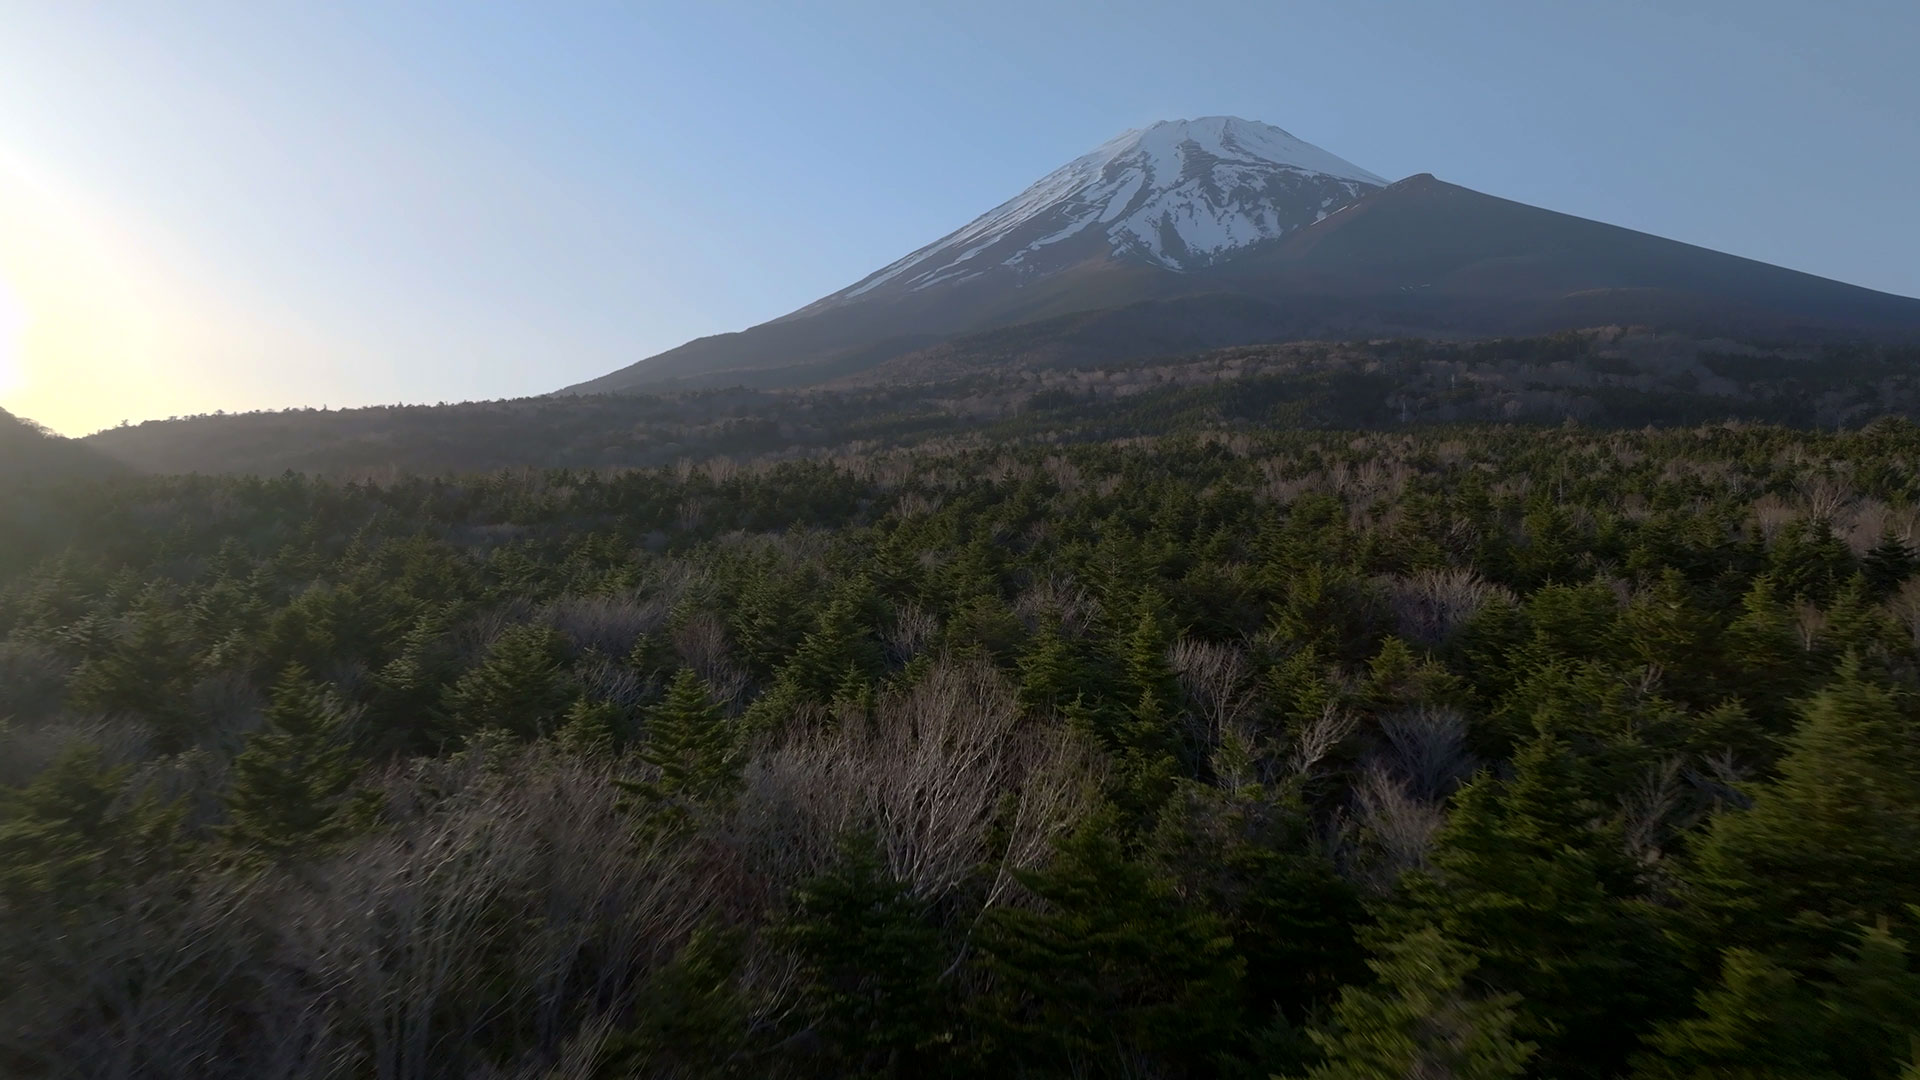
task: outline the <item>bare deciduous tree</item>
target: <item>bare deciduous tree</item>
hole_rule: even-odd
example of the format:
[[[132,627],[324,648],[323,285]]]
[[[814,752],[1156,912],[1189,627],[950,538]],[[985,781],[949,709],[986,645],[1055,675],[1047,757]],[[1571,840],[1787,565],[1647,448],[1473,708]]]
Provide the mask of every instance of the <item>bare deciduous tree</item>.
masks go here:
[[[665,627],[670,605],[663,596],[648,597],[595,595],[568,597],[548,603],[537,618],[562,633],[578,647],[591,648],[612,657],[624,657],[642,636]]]
[[[1317,766],[1352,734],[1357,724],[1356,718],[1330,701],[1319,716],[1302,726],[1295,732],[1289,760],[1289,765],[1293,775],[1302,780],[1311,778]]]
[[[896,663],[904,664],[930,647],[940,633],[940,621],[937,615],[917,604],[911,602],[900,607],[885,630],[884,641],[889,657]]]
[[[1376,767],[1364,772],[1355,788],[1358,835],[1353,841],[1354,849],[1346,860],[1351,875],[1378,891],[1389,890],[1403,873],[1424,867],[1436,836],[1445,822],[1445,811],[1439,806],[1412,796],[1402,783],[1383,769]]]
[[[1169,648],[1167,660],[1176,674],[1182,692],[1191,707],[1187,715],[1199,725],[1192,734],[1200,746],[1215,747],[1231,735],[1251,745],[1256,735],[1249,723],[1255,699],[1252,682],[1252,666],[1244,648],[1182,637]]]
[[[1487,581],[1468,567],[1424,570],[1402,577],[1384,577],[1380,581],[1395,617],[1399,633],[1409,640],[1428,645],[1438,645],[1460,625],[1490,603],[1514,603],[1514,595],[1506,587]]]
[[[1400,780],[1414,797],[1431,802],[1444,800],[1459,783],[1474,772],[1475,762],[1465,745],[1468,721],[1458,710],[1440,706],[1422,706],[1385,717],[1379,723],[1383,744],[1383,763],[1392,776]]]
[[[790,881],[822,871],[833,857],[837,837],[851,829],[872,829],[893,873],[923,899],[943,898],[988,858],[987,833],[997,818],[1010,843],[988,899],[995,903],[1013,885],[1006,870],[1035,865],[1082,812],[1089,767],[1084,750],[1061,730],[1022,727],[1016,696],[1004,676],[982,661],[941,661],[913,688],[886,696],[878,703],[873,725],[845,724],[821,737],[794,739],[751,761],[734,829],[767,874]]]

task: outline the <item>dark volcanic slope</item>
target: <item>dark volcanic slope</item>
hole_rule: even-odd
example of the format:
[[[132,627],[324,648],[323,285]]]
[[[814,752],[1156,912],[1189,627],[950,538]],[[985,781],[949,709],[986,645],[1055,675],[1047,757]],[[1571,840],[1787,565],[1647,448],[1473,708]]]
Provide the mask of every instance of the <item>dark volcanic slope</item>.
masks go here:
[[[739,332],[700,338],[597,379],[565,388],[563,394],[591,394],[673,386],[743,385],[765,387],[808,385],[867,368],[965,332],[1041,319],[1175,293],[1184,284],[1182,275],[1159,268],[1102,261],[1092,261],[1013,290],[1000,281],[970,282],[902,298],[835,308],[812,315],[786,317]]]
[[[1610,324],[1634,325],[1691,334],[1770,339],[1920,341],[1920,302],[1487,195],[1421,175],[1390,185],[1313,225],[1190,273],[1096,261],[1009,290],[1002,284],[931,289],[888,303],[844,306],[697,341],[565,392],[591,393],[673,384],[795,386],[943,366],[1012,360],[1037,349],[1059,360],[1091,362],[1253,343],[1395,335],[1446,338],[1526,335]]]
[[[1330,218],[1223,266],[1186,276],[1191,295],[1174,295],[964,334],[902,354],[853,378],[859,381],[905,378],[1006,363],[1066,365],[1093,364],[1256,343],[1397,336],[1451,339],[1524,336],[1605,325],[1632,325],[1692,335],[1813,342],[1859,340],[1899,343],[1920,341],[1920,302],[1482,194],[1423,175],[1400,182]]]
[[[1317,224],[1210,273],[1218,288],[1275,299],[1321,296],[1349,317],[1407,324],[1425,333],[1521,334],[1609,323],[1637,323],[1679,331],[1820,337],[1920,338],[1920,302],[1479,193],[1423,174],[1400,182]]]

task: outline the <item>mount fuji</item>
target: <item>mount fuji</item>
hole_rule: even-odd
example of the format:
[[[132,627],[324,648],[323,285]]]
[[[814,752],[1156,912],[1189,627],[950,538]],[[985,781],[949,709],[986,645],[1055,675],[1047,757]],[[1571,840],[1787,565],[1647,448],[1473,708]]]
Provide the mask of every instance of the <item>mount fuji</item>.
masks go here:
[[[808,306],[744,331],[699,339],[560,393],[598,393],[673,386],[798,386],[905,370],[919,352],[971,353],[979,363],[1017,360],[1032,347],[1086,361],[1305,338],[1402,336],[1457,337],[1516,335],[1618,323],[1705,334],[1788,338],[1920,340],[1920,303],[1474,192],[1422,174],[1394,183],[1271,125],[1227,116],[1164,122],[1123,134],[1055,170],[974,221]]]
[[[1102,254],[1178,271],[1195,270],[1324,218],[1388,181],[1271,126],[1228,117],[1164,122],[1124,134],[1042,178],[1024,192],[962,228],[801,311],[801,316],[868,297],[885,297],[997,275],[1018,279],[1045,276]]]

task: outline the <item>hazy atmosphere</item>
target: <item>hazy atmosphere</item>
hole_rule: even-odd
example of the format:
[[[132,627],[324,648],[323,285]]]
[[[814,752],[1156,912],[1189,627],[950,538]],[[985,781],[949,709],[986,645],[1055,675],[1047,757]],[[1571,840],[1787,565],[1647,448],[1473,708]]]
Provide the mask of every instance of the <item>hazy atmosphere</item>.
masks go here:
[[[1229,114],[1274,124],[1390,181],[1420,171],[1485,192],[1904,295],[1920,294],[1920,219],[1910,208],[1920,164],[1920,96],[1911,67],[1920,9],[1902,2],[1545,5],[1344,3],[659,5],[55,3],[0,0],[0,406],[74,436],[126,421],[219,410],[521,397],[577,383],[698,336],[744,328],[807,304],[972,218],[1058,165],[1124,131],[1164,119]]]

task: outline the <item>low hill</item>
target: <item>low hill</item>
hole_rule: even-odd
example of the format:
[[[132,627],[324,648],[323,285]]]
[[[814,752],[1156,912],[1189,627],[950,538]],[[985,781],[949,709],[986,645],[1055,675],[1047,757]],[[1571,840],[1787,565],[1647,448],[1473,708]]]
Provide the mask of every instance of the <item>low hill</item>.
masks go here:
[[[0,410],[0,483],[115,474],[128,471],[127,467],[82,442],[61,437],[31,421]]]

